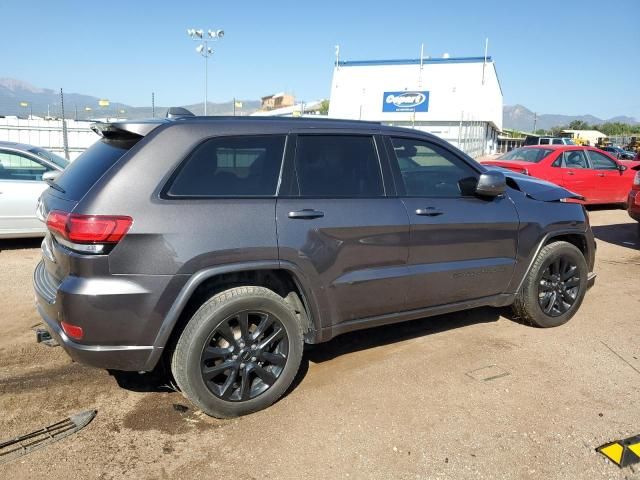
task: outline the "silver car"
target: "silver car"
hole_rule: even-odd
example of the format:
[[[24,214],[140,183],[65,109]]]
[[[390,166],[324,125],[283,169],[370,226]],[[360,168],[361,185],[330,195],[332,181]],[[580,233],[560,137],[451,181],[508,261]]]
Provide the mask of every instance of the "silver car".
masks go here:
[[[48,186],[45,180],[54,178],[69,164],[67,160],[41,148],[30,145],[8,142],[0,142],[0,238],[11,238],[44,236],[45,226],[36,216],[36,205],[41,194]]]

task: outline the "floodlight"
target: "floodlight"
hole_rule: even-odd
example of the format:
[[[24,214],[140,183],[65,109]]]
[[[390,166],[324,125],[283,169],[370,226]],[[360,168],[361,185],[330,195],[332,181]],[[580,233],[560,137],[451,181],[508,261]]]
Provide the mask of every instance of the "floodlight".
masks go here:
[[[221,39],[223,38],[225,33],[224,32],[223,30],[217,30],[216,33],[216,37]]]
[[[195,33],[198,38],[203,38],[204,34],[204,31],[201,29],[197,30],[196,29]]]
[[[196,52],[198,53],[202,53],[205,47],[202,44],[197,47],[196,48]]]

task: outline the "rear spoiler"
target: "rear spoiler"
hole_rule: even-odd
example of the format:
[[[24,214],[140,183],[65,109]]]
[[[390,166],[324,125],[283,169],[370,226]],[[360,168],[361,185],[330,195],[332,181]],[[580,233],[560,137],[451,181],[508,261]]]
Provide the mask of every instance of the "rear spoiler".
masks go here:
[[[95,133],[102,137],[107,139],[132,140],[138,140],[146,135],[159,126],[167,122],[167,120],[161,119],[149,120],[117,122],[99,122],[93,123],[90,127]]]

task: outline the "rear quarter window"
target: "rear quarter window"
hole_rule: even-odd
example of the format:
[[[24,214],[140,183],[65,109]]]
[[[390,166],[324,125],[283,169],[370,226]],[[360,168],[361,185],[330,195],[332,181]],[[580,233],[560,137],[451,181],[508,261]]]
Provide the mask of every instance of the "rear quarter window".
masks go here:
[[[115,164],[117,160],[123,156],[136,142],[136,140],[131,140],[123,141],[102,139],[98,141],[83,153],[65,169],[61,175],[55,181],[65,192],[63,197],[73,200],[80,200],[109,168]]]
[[[164,196],[171,197],[241,197],[275,196],[283,155],[286,135],[257,135],[252,136],[217,137],[209,139],[197,147],[181,165],[172,179]]]

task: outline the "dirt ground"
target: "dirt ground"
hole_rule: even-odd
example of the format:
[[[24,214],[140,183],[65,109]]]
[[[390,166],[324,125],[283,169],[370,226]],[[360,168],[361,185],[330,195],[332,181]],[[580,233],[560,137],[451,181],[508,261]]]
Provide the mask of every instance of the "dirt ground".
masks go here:
[[[61,348],[49,348],[35,343],[32,327],[40,322],[33,306],[31,273],[40,256],[39,241],[0,242],[0,397],[0,441],[45,426],[82,410],[98,409],[97,417],[82,432],[0,467],[0,479],[230,478],[245,479],[363,478],[368,479],[624,479],[640,479],[640,467],[619,469],[593,450],[605,442],[640,434],[640,238],[637,225],[621,210],[599,210],[590,212],[598,242],[597,281],[577,315],[564,327],[544,330],[528,327],[503,317],[503,310],[481,309],[343,335],[326,344],[307,349],[298,386],[270,409],[228,422],[209,418],[194,409],[183,397],[152,377],[118,376],[72,363]]]

